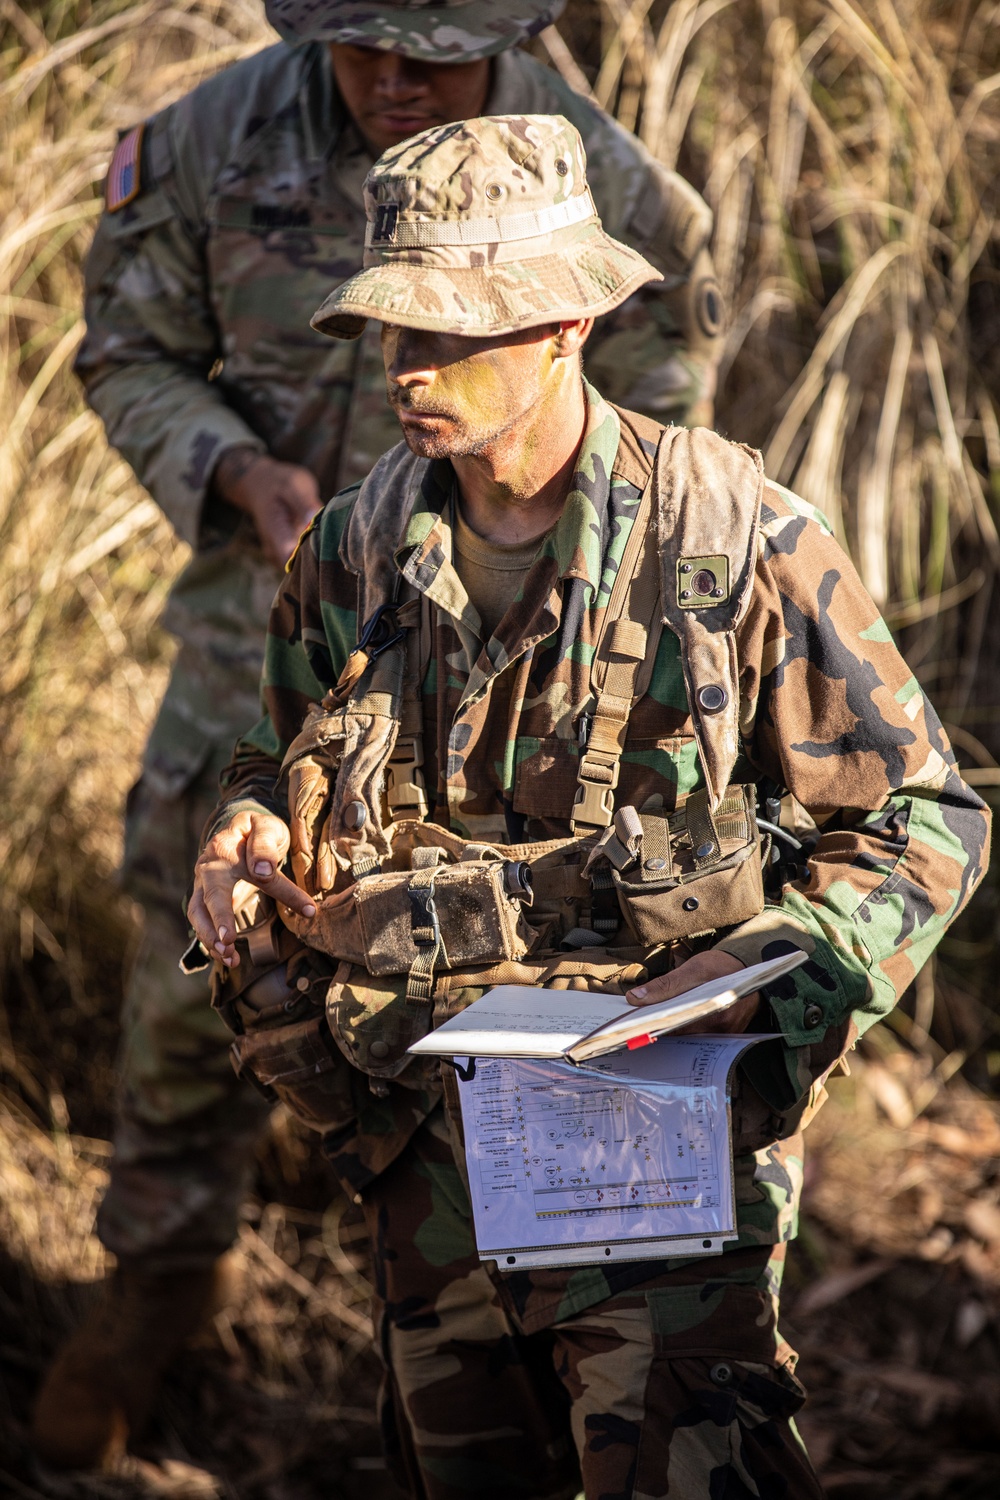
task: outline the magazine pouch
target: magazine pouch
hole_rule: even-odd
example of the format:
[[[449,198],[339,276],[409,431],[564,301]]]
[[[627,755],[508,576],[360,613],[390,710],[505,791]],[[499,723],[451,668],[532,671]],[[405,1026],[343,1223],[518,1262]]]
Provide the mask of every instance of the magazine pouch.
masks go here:
[[[591,853],[588,870],[596,874],[606,861],[623,918],[641,945],[654,945],[696,937],[741,923],[762,912],[764,905],[761,840],[756,821],[754,787],[730,785],[712,812],[706,789],[691,794],[674,814],[642,813],[627,805],[617,810],[612,825]]]

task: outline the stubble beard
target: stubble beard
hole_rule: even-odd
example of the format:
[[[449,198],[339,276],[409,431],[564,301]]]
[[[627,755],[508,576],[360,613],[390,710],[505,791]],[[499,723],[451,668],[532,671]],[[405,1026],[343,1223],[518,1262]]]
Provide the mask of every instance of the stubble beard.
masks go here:
[[[442,416],[452,425],[449,431],[438,432],[402,427],[404,441],[415,456],[427,459],[482,457],[496,447],[503,446],[534,403],[528,403],[511,414],[498,425],[491,424],[487,426],[472,424],[452,412],[444,412],[435,407],[435,415]],[[390,403],[397,416],[406,412],[419,413],[420,407],[390,394]]]

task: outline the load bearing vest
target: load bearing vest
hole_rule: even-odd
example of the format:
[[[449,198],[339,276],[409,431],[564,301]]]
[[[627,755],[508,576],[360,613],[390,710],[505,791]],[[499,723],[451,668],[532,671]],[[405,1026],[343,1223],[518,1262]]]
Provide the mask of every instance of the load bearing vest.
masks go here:
[[[511,848],[467,841],[426,820],[420,689],[430,659],[429,601],[402,578],[389,539],[401,537],[422,475],[422,464],[401,447],[386,455],[358,492],[342,545],[342,557],[358,578],[361,635],[335,689],[313,710],[281,767],[289,804],[294,878],[318,900],[314,918],[283,912],[284,921],[306,944],[376,975],[405,974],[408,1002],[428,1004],[441,973],[550,963],[575,949],[606,947],[626,923],[624,944],[641,961],[642,951],[745,919],[763,907],[754,789],[729,785],[739,749],[739,671],[734,633],[751,600],[764,479],[760,455],[704,429],[667,428],[621,411],[622,441],[645,484],[606,610],[592,665],[592,715],[580,756],[570,838]],[[664,624],[678,636],[684,681],[706,786],[670,815],[614,805],[630,712],[646,690]],[[540,896],[573,883],[590,896],[585,926],[559,932]]]

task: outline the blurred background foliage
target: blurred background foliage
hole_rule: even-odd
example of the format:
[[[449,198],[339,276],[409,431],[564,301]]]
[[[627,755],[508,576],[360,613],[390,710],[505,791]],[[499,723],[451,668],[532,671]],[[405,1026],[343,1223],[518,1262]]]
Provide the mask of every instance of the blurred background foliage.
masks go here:
[[[770,474],[819,506],[848,548],[950,731],[966,776],[990,799],[1000,795],[1000,418],[1000,5],[984,0],[575,0],[532,48],[701,189],[717,215],[713,249],[730,316],[716,414],[721,431],[762,447]],[[81,271],[115,134],[272,39],[259,0],[0,0],[0,281],[4,428],[0,432],[0,994],[0,1309],[12,1330],[0,1351],[15,1369],[7,1417],[17,1433],[31,1383],[49,1346],[104,1263],[89,1226],[107,1155],[120,982],[134,939],[133,914],[114,886],[123,805],[172,655],[156,621],[184,551],[82,402],[70,368],[81,334]],[[1000,1434],[1000,1416],[970,1408],[941,1350],[993,1351],[975,1383],[1000,1410],[1000,1347],[991,1323],[1000,1268],[996,1114],[983,1102],[1000,1070],[994,971],[998,900],[991,884],[887,1028],[881,1027],[817,1128],[803,1257],[803,1341],[828,1391],[812,1436],[836,1494],[923,1496],[979,1494],[942,1456],[942,1421],[960,1448],[966,1425]],[[313,1495],[273,1476],[334,1470],[345,1442],[363,1472],[369,1388],[361,1262],[351,1225],[313,1211],[318,1186],[306,1147],[281,1119],[262,1157],[259,1201],[248,1207],[244,1251],[251,1273],[242,1311],[221,1335],[234,1410],[265,1399],[277,1447],[247,1467],[218,1436],[196,1436],[208,1386],[193,1376],[167,1400],[174,1438],[240,1470],[240,1495]],[[823,1366],[847,1294],[870,1302],[870,1332]],[[908,1477],[878,1422],[897,1430],[938,1425],[933,1464],[910,1433]],[[916,1306],[933,1295],[945,1330],[931,1349]],[[866,1407],[859,1452],[828,1436]],[[275,1412],[296,1410],[295,1444]],[[872,1343],[881,1316],[891,1357]]]

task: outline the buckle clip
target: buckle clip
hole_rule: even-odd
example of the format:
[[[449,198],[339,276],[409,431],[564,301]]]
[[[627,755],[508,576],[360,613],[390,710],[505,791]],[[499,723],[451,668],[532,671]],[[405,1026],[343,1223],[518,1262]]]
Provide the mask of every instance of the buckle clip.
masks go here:
[[[399,737],[386,768],[386,802],[393,816],[398,810],[413,810],[410,815],[421,820],[426,818],[430,808],[422,772],[423,756],[418,736]]]
[[[405,631],[399,626],[395,613],[396,606],[392,604],[383,604],[378,607],[364,624],[361,634],[353,652],[364,652],[370,662],[374,661],[387,650],[400,642],[404,637]]]
[[[578,775],[578,784],[570,823],[574,831],[581,824],[597,829],[610,827],[614,817],[614,793],[618,784],[621,762],[616,758],[609,763],[597,760],[590,751],[582,759]]]

